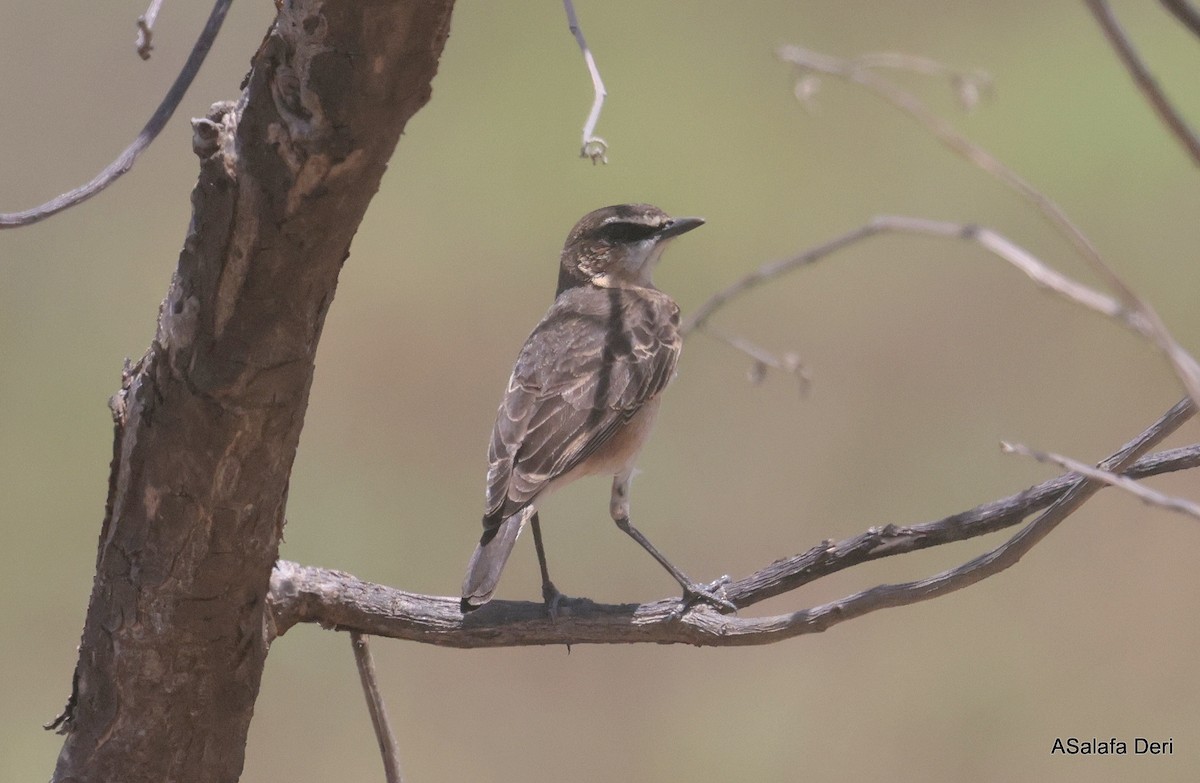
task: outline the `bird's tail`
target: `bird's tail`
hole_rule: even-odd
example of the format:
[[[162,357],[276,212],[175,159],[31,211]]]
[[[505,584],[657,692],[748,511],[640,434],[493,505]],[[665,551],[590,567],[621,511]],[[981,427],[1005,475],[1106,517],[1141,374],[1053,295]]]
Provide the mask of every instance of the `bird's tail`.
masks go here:
[[[490,537],[485,533],[469,562],[462,589],[461,609],[464,613],[480,607],[491,599],[499,581],[503,569],[522,530],[535,511],[532,506],[527,506],[503,521]]]

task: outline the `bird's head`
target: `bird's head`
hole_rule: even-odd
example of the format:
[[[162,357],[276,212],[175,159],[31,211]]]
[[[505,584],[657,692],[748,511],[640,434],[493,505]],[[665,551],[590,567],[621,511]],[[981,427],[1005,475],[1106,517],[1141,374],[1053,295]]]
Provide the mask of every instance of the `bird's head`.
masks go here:
[[[653,269],[670,239],[704,224],[705,220],[695,217],[673,218],[655,206],[644,204],[625,204],[605,207],[587,214],[577,223],[568,236],[561,257],[558,293],[575,286],[588,284],[604,287],[651,287]]]

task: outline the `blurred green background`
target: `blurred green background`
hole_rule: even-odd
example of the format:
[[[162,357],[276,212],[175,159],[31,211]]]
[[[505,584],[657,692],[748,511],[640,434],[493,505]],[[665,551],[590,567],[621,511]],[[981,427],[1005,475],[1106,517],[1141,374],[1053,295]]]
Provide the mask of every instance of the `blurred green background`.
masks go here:
[[[587,2],[577,8],[611,94],[598,130],[612,144],[607,167],[576,158],[591,87],[559,3],[459,2],[431,102],[412,120],[354,245],[328,322],[294,475],[283,556],[421,592],[455,594],[479,526],[488,431],[516,350],[551,298],[560,243],[576,218],[596,206],[639,199],[710,222],[673,246],[656,279],[688,311],[744,272],[890,212],[994,226],[1066,273],[1094,282],[1063,241],[1009,191],[943,150],[907,119],[851,86],[826,81],[810,113],[792,98],[792,77],[773,49],[791,42],[839,55],[905,50],[995,75],[995,99],[963,117],[943,84],[897,77],[1060,203],[1194,352],[1200,323],[1200,194],[1195,169],[1152,117],[1080,2]],[[609,647],[459,651],[381,640],[373,646],[410,781],[914,780],[1194,780],[1200,775],[1196,523],[1109,491],[1095,499],[1009,572],[941,600],[871,615],[817,635],[756,649]],[[778,558],[877,524],[927,521],[1024,488],[1054,471],[998,452],[1002,437],[1094,461],[1137,433],[1181,395],[1160,356],[1116,325],[1050,297],[973,245],[888,236],[855,247],[733,304],[714,323],[775,350],[798,352],[815,379],[805,399],[786,375],[750,386],[747,359],[703,335],[691,338],[642,464],[633,507],[640,528],[692,576],[743,575]],[[118,386],[122,361],[145,351],[185,232],[195,171],[188,119],[233,96],[274,9],[267,0],[239,3],[177,117],[132,173],[99,198],[43,224],[0,235],[0,781],[46,779],[61,739],[41,729],[66,699],[91,583],[111,449],[107,398]],[[210,3],[167,3],[148,65],[132,52],[138,3],[3,2],[0,30],[4,112],[0,112],[0,209],[26,208],[79,183],[108,162],[142,126],[184,59]],[[382,775],[346,636],[301,626],[274,644],[251,729],[244,781],[380,780]],[[608,521],[606,482],[594,479],[555,497],[544,514],[553,573],[563,591],[610,602],[671,596],[674,583]],[[1116,9],[1179,107],[1200,125],[1200,46],[1152,3],[1119,2]],[[858,568],[746,613],[788,612],[884,581],[915,578],[962,562],[999,537]],[[1170,758],[1051,757],[1058,736],[1175,739]],[[536,599],[539,587],[531,544],[523,543],[505,575],[503,597]],[[1156,487],[1197,497],[1195,474],[1153,481]],[[1172,444],[1198,439],[1194,422]]]

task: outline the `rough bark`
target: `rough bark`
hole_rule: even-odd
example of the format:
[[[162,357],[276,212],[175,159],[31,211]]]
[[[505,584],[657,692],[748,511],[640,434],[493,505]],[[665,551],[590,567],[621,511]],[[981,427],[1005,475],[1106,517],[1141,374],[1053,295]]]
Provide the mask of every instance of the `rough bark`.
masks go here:
[[[286,4],[256,55],[240,102],[215,106],[208,118],[196,122],[195,149],[201,160],[191,225],[160,316],[157,335],[146,355],[126,372],[112,406],[116,425],[110,491],[72,698],[60,724],[67,735],[55,772],[55,781],[235,781],[242,770],[246,735],[268,650],[265,598],[283,527],[289,477],[309,395],[317,344],[348,248],[407,120],[426,102],[448,30],[453,0],[295,0]]]

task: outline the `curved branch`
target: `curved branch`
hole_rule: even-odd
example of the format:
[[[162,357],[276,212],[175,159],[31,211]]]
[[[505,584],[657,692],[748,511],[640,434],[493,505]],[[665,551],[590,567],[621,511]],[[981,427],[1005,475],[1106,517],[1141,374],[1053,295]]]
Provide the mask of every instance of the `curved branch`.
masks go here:
[[[1032,205],[1073,245],[1081,256],[1116,296],[1123,308],[1136,314],[1145,327],[1143,334],[1165,354],[1179,379],[1193,400],[1200,404],[1200,364],[1176,341],[1152,306],[1136,294],[1107,263],[1092,242],[1058,204],[985,149],[976,144],[931,110],[915,96],[880,76],[870,66],[872,56],[854,59],[841,59],[792,45],[781,47],[777,56],[797,68],[803,79],[808,79],[813,72],[841,78],[864,87],[915,120],[946,147],[997,179]]]
[[[20,227],[38,222],[88,199],[102,191],[130,170],[138,156],[149,146],[166,125],[200,69],[222,25],[232,0],[216,0],[214,7],[188,58],[172,86],[140,133],[124,151],[89,182],[63,194],[37,207],[13,213],[0,213],[0,229]]]
[[[556,620],[549,620],[541,603],[496,601],[464,617],[457,598],[421,595],[362,581],[346,573],[279,561],[272,575],[269,598],[272,637],[281,635],[298,622],[315,622],[327,627],[460,648],[562,644],[679,643],[708,646],[758,645],[819,631],[879,609],[910,604],[961,589],[1009,567],[1104,484],[1070,472],[1009,497],[937,521],[919,525],[874,527],[850,540],[823,543],[804,554],[781,560],[725,587],[724,597],[743,608],[864,562],[979,536],[1016,524],[1030,514],[1045,509],[1044,513],[1004,544],[963,565],[920,581],[875,587],[823,605],[776,617],[746,618],[719,614],[706,604],[681,614],[678,598],[642,604],[604,605],[585,599],[565,599]],[[1100,465],[1104,469],[1135,478],[1200,467],[1200,444],[1141,457],[1193,415],[1196,406],[1185,398],[1148,429]]]
[[[685,334],[697,329],[705,330],[709,319],[721,308],[737,297],[762,284],[819,260],[850,245],[880,234],[891,233],[910,234],[971,241],[1024,273],[1037,285],[1052,291],[1069,300],[1118,321],[1142,336],[1151,340],[1150,327],[1139,312],[1131,311],[1115,299],[1098,292],[1059,273],[1010,240],[992,229],[972,224],[964,224],[910,217],[885,215],[873,218],[862,226],[793,256],[767,263],[713,295],[682,322],[681,331]]]

